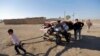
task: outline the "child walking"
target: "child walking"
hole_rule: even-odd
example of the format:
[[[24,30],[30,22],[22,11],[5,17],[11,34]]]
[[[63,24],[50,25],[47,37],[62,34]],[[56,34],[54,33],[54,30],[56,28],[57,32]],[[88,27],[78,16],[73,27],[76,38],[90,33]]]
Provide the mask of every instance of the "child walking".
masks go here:
[[[14,48],[17,54],[15,55],[20,55],[21,54],[19,50],[19,49],[23,51],[24,53],[25,54],[26,54],[26,50],[21,46],[20,41],[17,36],[13,33],[13,29],[9,29],[8,32],[9,36],[10,35],[12,43],[14,44]]]

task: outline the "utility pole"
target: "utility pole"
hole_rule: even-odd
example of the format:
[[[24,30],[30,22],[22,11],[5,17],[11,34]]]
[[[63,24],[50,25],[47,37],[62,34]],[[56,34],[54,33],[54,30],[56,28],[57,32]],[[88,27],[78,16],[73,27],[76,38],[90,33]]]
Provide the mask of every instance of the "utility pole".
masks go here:
[[[64,20],[66,20],[66,11],[64,11]]]
[[[75,15],[74,11],[73,13],[72,17],[73,15],[73,21],[75,16]]]

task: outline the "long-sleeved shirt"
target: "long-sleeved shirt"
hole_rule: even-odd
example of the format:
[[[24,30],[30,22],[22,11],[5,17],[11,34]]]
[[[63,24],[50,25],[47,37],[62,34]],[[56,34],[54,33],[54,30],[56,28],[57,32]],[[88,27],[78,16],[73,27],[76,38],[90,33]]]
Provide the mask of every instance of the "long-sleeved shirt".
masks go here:
[[[14,34],[11,35],[11,40],[13,44],[18,45],[20,44],[20,39],[19,41],[18,37]]]
[[[75,30],[82,29],[82,28],[84,25],[85,24],[81,22],[77,22],[75,23],[74,24],[74,28]]]

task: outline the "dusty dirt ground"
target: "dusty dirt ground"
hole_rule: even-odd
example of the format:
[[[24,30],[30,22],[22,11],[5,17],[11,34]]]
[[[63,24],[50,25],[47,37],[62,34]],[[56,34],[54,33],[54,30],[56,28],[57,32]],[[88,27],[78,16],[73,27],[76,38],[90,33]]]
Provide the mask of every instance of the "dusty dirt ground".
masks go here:
[[[9,45],[11,44],[9,36],[7,32],[8,29],[10,28],[14,29],[15,34],[17,34],[18,38],[23,42],[21,43],[25,43],[24,47],[27,51],[28,52],[30,53],[26,55],[26,56],[100,56],[100,24],[98,23],[94,23],[92,28],[91,28],[90,32],[87,32],[87,29],[85,25],[82,31],[82,39],[78,41],[75,41],[71,40],[71,43],[69,44],[56,45],[55,42],[48,41],[44,41],[43,38],[44,37],[40,37],[43,35],[43,32],[39,30],[42,28],[42,25],[5,25],[2,23],[0,23],[0,56],[19,56],[14,54],[16,54],[14,50],[13,45]],[[73,31],[71,31],[72,35],[72,40],[74,38],[73,35]],[[25,55],[18,55],[21,56],[25,56]]]

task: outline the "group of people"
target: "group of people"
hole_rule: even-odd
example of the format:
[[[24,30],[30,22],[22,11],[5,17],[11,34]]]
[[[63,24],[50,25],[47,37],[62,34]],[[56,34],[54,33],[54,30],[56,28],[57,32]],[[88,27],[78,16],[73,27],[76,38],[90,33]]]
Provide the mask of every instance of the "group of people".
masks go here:
[[[49,28],[47,32],[49,34],[54,34],[54,35],[56,39],[56,43],[57,45],[61,44],[62,40],[61,42],[61,39],[63,36],[66,40],[66,43],[70,43],[71,34],[67,31],[70,29],[70,28],[74,30],[75,41],[76,40],[82,39],[81,38],[81,30],[84,25],[84,23],[78,21],[78,19],[75,19],[75,23],[71,24],[73,23],[69,24],[63,21],[59,20],[55,23],[50,25],[49,26]],[[22,47],[21,42],[18,38],[14,33],[13,29],[9,29],[8,32],[8,33],[11,37],[11,40],[14,45],[14,48],[17,54],[17,55],[21,54],[19,50],[19,49],[23,51],[25,55],[27,53],[25,49]],[[48,27],[44,27],[47,28],[48,28]],[[69,27],[70,26],[72,27]]]
[[[48,24],[49,25],[44,28],[48,28],[49,27],[48,31],[46,32],[49,34],[54,34],[54,35],[56,38],[56,44],[61,44],[62,43],[61,39],[63,36],[66,40],[66,43],[69,43],[70,42],[71,34],[68,32],[71,28],[71,30],[75,30],[74,31],[75,40],[77,40],[81,39],[81,30],[84,25],[84,23],[79,21],[78,19],[75,19],[75,23],[64,21],[59,20],[55,23],[50,24],[52,25]],[[45,36],[46,36],[46,35],[45,34]]]

